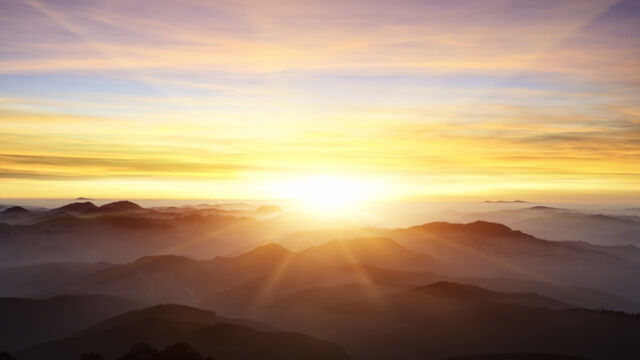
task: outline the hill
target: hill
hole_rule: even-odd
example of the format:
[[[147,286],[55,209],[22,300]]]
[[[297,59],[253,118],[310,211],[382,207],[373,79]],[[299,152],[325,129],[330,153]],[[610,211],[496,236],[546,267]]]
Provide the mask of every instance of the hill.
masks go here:
[[[582,357],[569,356],[552,354],[530,353],[517,353],[515,354],[500,354],[480,355],[458,356],[445,359],[446,360],[590,360]]]
[[[30,347],[18,352],[17,357],[21,359],[66,359],[76,357],[83,353],[94,352],[100,354],[109,359],[125,353],[134,344],[144,341],[155,347],[165,347],[177,342],[186,342],[201,354],[211,355],[216,359],[305,359],[342,360],[351,359],[340,346],[311,337],[294,333],[260,331],[244,326],[225,323],[218,320],[215,313],[178,305],[163,305],[126,313],[86,329],[67,338]]]
[[[530,294],[498,293],[479,288],[449,283],[437,283],[376,298],[369,298],[325,307],[320,311],[295,312],[296,316],[284,320],[294,329],[326,338],[342,344],[357,358],[376,359],[442,358],[466,354],[526,353],[543,351],[549,353],[596,359],[635,359],[640,350],[636,335],[640,328],[640,316],[621,313],[580,309],[568,309],[560,302]],[[282,308],[281,318],[287,310]]]
[[[77,202],[69,204],[56,208],[52,209],[51,212],[61,212],[71,214],[83,214],[99,208],[91,202],[87,201],[88,202]]]
[[[126,311],[142,307],[142,303],[123,298],[103,295],[83,295],[81,296],[59,296],[42,299],[10,298],[0,298],[0,349],[13,351],[26,346],[45,341],[52,340],[65,336],[95,323]]]
[[[540,237],[556,241],[584,241],[599,245],[633,245],[640,246],[640,217],[632,215],[631,209],[622,213],[611,210],[602,210],[601,212],[572,210],[545,206],[535,206],[523,208],[483,212],[469,212],[458,215],[459,221],[483,220],[502,223]]]
[[[31,212],[30,211],[20,206],[12,206],[0,212],[0,214],[5,215],[11,215],[24,214],[28,214]]]
[[[56,293],[56,291],[78,281],[91,273],[105,269],[115,265],[104,262],[96,263],[48,263],[9,267],[0,267],[0,296],[23,297],[40,297],[49,296]]]
[[[297,244],[306,242],[317,244],[332,240],[335,236],[350,237],[366,236],[390,238],[410,251],[429,254],[437,260],[429,270],[430,271],[456,277],[515,278],[524,280],[555,284],[571,287],[594,288],[617,294],[640,303],[640,279],[624,275],[639,272],[640,267],[634,247],[592,246],[574,242],[560,242],[541,239],[503,225],[484,221],[476,221],[468,224],[460,224],[437,222],[405,228],[391,229],[380,229],[370,228],[351,230],[327,230],[312,232],[303,232],[286,237],[282,242]],[[401,268],[387,264],[380,266],[400,270]]]
[[[270,230],[262,223],[252,218],[231,216],[213,215],[160,213],[148,210],[116,212],[110,210],[105,213],[99,208],[80,215],[71,215],[61,212],[48,212],[44,215],[38,215],[41,221],[34,221],[27,224],[0,224],[0,264],[11,266],[42,262],[128,262],[143,256],[168,253],[179,255],[193,256],[203,259],[238,251],[262,236],[269,236]]]
[[[84,213],[88,215],[105,214],[109,214],[127,212],[134,212],[144,210],[142,207],[135,203],[128,201],[117,201],[100,206],[100,207],[88,209],[89,210]]]

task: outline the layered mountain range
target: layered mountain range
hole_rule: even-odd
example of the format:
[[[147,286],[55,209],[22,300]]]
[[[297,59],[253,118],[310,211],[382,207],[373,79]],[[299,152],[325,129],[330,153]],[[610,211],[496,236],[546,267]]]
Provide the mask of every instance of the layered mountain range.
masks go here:
[[[548,241],[501,224],[484,221],[464,223],[433,222],[406,228],[360,228],[301,231],[288,227],[287,211],[271,206],[240,210],[206,206],[171,208],[144,208],[125,200],[98,207],[89,202],[74,203],[51,210],[8,207],[0,216],[0,317],[0,350],[9,350],[19,359],[72,359],[93,352],[110,359],[127,352],[133,344],[143,342],[159,349],[186,341],[198,353],[218,359],[382,359],[411,358],[442,359],[451,357],[488,358],[538,358],[636,359],[640,351],[636,338],[640,327],[640,263],[637,248],[632,245],[604,245],[581,241]]]

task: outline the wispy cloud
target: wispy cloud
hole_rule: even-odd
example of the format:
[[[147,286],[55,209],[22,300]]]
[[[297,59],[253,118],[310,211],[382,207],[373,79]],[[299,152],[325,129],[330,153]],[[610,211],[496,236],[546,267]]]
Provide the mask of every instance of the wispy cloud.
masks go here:
[[[640,9],[630,1],[563,0],[559,1],[427,1],[407,0],[295,1],[291,0],[165,1],[100,1],[66,2],[34,0],[0,2],[0,179],[13,193],[27,194],[41,181],[64,193],[66,181],[96,191],[109,181],[131,181],[131,192],[173,191],[177,194],[192,196],[199,192],[269,197],[255,184],[282,176],[321,172],[346,172],[399,179],[398,196],[493,191],[502,188],[557,192],[572,186],[586,193],[626,187],[637,194],[640,175],[640,42],[635,34],[640,30]]]

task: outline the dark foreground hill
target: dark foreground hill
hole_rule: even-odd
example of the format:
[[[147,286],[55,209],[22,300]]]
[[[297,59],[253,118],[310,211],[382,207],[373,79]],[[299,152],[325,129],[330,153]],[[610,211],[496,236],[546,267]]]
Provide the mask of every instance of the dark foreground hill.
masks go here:
[[[296,307],[295,316],[285,317],[292,307],[283,306],[278,310],[273,308],[270,316],[281,321],[278,326],[285,326],[334,341],[344,346],[358,359],[439,359],[466,354],[535,353],[559,354],[594,359],[637,359],[640,354],[640,343],[636,340],[640,329],[640,316],[614,312],[569,308],[553,300],[532,294],[511,294],[494,292],[472,286],[449,283],[436,283],[431,285],[386,295],[341,303],[307,308],[306,312]]]
[[[62,337],[98,322],[124,312],[143,307],[142,303],[124,298],[102,295],[84,295],[80,296],[60,296],[44,299],[0,298],[0,350],[16,350],[25,346]]]
[[[548,354],[534,353],[525,353],[523,354],[500,354],[478,355],[461,356],[457,357],[448,358],[445,360],[590,360],[582,357],[567,356],[563,355]]]
[[[230,324],[218,319],[215,313],[185,306],[173,305],[162,305],[126,313],[98,324],[66,338],[33,346],[17,352],[16,356],[19,360],[40,359],[72,359],[79,358],[81,354],[91,352],[99,354],[106,359],[113,359],[128,351],[131,346],[137,343],[145,342],[156,348],[162,348],[178,342],[186,342],[204,356],[210,355],[217,360],[285,359],[296,360],[300,359],[321,360],[346,360],[351,358],[344,350],[337,345],[308,336],[295,333],[259,331],[246,326]]]

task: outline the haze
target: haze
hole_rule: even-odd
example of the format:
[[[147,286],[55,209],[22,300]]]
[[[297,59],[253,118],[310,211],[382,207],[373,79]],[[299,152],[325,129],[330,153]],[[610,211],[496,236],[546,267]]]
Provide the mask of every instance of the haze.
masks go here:
[[[640,17],[640,1],[627,0],[0,0],[0,360],[640,360]]]

